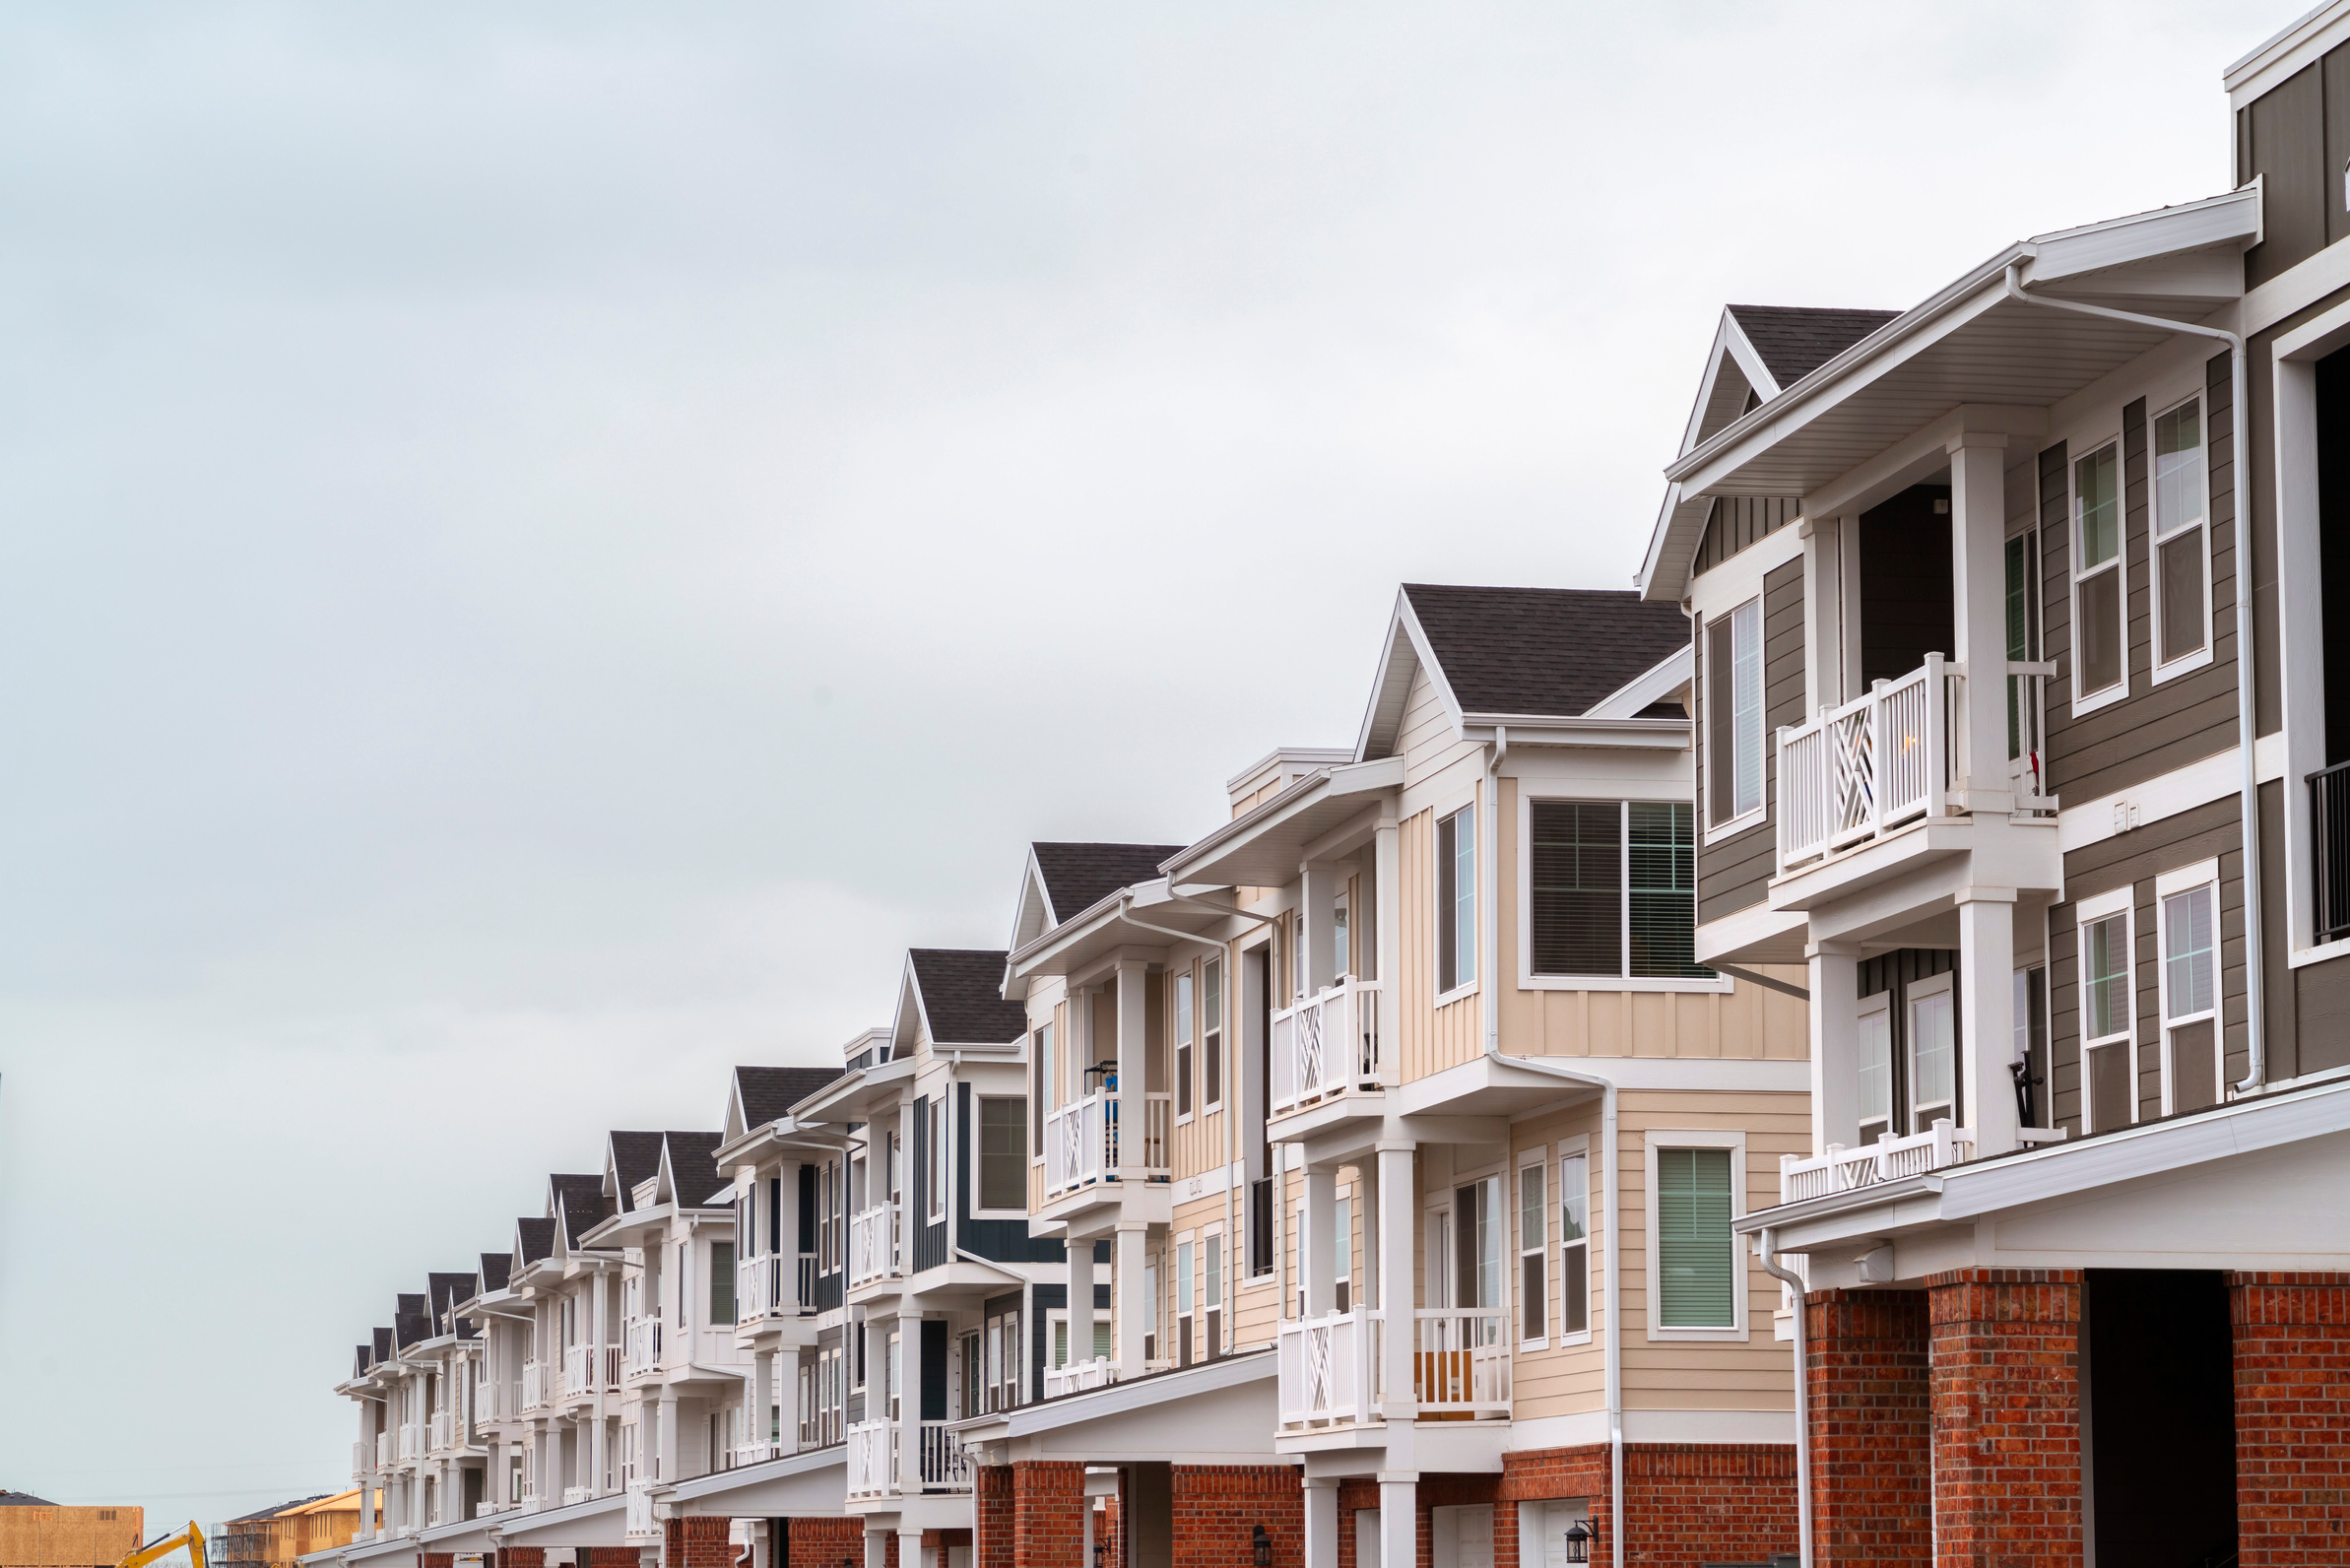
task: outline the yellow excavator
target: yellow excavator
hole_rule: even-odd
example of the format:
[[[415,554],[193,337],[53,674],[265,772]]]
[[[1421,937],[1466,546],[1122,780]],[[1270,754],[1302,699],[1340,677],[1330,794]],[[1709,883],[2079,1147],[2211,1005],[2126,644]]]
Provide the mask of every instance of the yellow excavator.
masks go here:
[[[122,1559],[116,1568],[145,1568],[183,1545],[187,1548],[193,1568],[207,1568],[203,1534],[197,1524],[191,1521],[183,1531],[142,1547]]]

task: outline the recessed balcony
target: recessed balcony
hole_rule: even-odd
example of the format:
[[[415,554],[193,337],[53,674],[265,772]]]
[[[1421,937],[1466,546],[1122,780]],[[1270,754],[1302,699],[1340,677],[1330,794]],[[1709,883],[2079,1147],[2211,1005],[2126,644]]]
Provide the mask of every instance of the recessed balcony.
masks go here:
[[[1383,983],[1346,976],[1287,1009],[1273,1013],[1270,1060],[1272,1115],[1278,1116],[1300,1112],[1343,1095],[1380,1092],[1388,1085],[1381,1020],[1384,991]]]
[[[848,1428],[846,1450],[846,1494],[851,1500],[917,1493],[936,1495],[968,1494],[972,1489],[972,1470],[956,1433],[945,1420],[915,1422],[917,1485],[903,1486],[901,1421],[887,1418],[855,1423]]]
[[[622,1370],[623,1378],[651,1373],[661,1366],[664,1348],[664,1320],[656,1316],[631,1316],[624,1320]]]
[[[621,1376],[621,1346],[618,1344],[602,1345],[577,1344],[565,1348],[563,1390],[565,1399],[584,1399],[601,1392],[618,1392]]]
[[[1045,1125],[1046,1196],[1050,1200],[1100,1182],[1120,1180],[1138,1167],[1144,1182],[1164,1183],[1170,1179],[1169,1132],[1171,1125],[1171,1095],[1161,1092],[1142,1094],[1142,1133],[1138,1147],[1125,1135],[1125,1123],[1136,1097],[1102,1089],[1048,1112]]]
[[[1278,1411],[1282,1430],[1290,1433],[1383,1421],[1385,1387],[1383,1360],[1386,1313],[1359,1305],[1349,1311],[1283,1323],[1277,1339]],[[1479,1308],[1420,1308],[1412,1313],[1413,1345],[1411,1363],[1414,1419],[1456,1421],[1509,1420],[1511,1414],[1512,1371],[1507,1311]]]
[[[790,1319],[815,1315],[817,1259],[816,1254],[776,1254],[740,1259],[737,1264],[738,1327],[749,1327],[769,1318]]]
[[[864,1209],[852,1217],[849,1235],[849,1285],[852,1289],[899,1277],[904,1274],[904,1253],[899,1204],[891,1201]]]

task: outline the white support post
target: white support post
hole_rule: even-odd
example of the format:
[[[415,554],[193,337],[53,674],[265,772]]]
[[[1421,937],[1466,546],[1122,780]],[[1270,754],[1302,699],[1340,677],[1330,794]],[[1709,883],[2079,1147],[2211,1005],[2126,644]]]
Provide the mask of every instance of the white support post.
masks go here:
[[[1408,1568],[1417,1563],[1416,1471],[1379,1471],[1378,1476],[1380,1495],[1380,1568]]]
[[[1390,1421],[1411,1421],[1416,1415],[1412,1363],[1415,1339],[1413,1274],[1414,1174],[1414,1142],[1383,1140],[1376,1144],[1380,1239],[1378,1253],[1379,1305],[1384,1322],[1381,1340],[1382,1408]],[[1415,1560],[1409,1555],[1396,1560],[1407,1563]]]
[[[887,1568],[888,1546],[891,1533],[885,1530],[869,1528],[865,1535],[865,1568]]]
[[[685,1478],[678,1459],[678,1405],[675,1385],[665,1384],[661,1389],[658,1407],[657,1436],[650,1478],[672,1485]]]
[[[1120,1379],[1130,1380],[1146,1374],[1145,1342],[1149,1312],[1146,1250],[1148,1224],[1143,1221],[1121,1221],[1116,1228],[1113,1273],[1116,1362]]]
[[[1336,1309],[1335,1277],[1336,1262],[1336,1172],[1332,1167],[1308,1165],[1303,1172],[1305,1217],[1299,1241],[1302,1251],[1300,1263],[1301,1283],[1305,1294],[1304,1316],[1310,1318],[1326,1317]]]
[[[1965,665],[1961,712],[1952,714],[1959,743],[1950,762],[1964,805],[1973,812],[2007,812],[2013,805],[2005,751],[2006,686],[2004,435],[1969,432],[1951,443],[1954,657]]]
[[[1960,959],[1958,1011],[1960,1031],[1963,1124],[1976,1134],[1974,1154],[1979,1158],[2010,1151],[2021,1145],[2013,1078],[2013,917],[2016,893],[2012,888],[1975,886],[1962,889],[1959,896]]]
[[[1335,1476],[1309,1476],[1304,1479],[1304,1534],[1303,1568],[1338,1568],[1338,1535],[1339,1514],[1338,1506],[1338,1479]]]
[[[1841,943],[1811,944],[1808,952],[1812,1154],[1821,1155],[1831,1142],[1851,1145],[1858,1142],[1859,1113],[1858,1100],[1859,1076],[1858,948]]]
[[[1147,1070],[1146,1043],[1147,1018],[1146,994],[1147,965],[1142,961],[1120,959],[1115,976],[1117,1091],[1115,1109],[1117,1135],[1117,1174],[1121,1180],[1142,1181],[1149,1161],[1145,1150]]]

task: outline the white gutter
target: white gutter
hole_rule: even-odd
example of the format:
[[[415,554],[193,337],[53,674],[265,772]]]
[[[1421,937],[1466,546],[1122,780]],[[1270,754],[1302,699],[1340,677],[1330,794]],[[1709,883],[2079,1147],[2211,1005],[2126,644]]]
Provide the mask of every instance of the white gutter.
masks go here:
[[[2252,597],[2248,584],[2251,555],[2252,509],[2245,477],[2249,467],[2246,437],[2249,416],[2245,342],[2238,333],[2205,325],[2029,294],[2020,285],[2017,263],[2009,262],[2004,271],[2004,294],[2018,302],[2226,342],[2231,352],[2232,483],[2235,518],[2238,718],[2242,804],[2240,814],[2244,863],[2248,1074],[2234,1088],[2238,1094],[2255,1093],[2265,1085],[2263,968],[2254,689],[2254,643]]]
[[[1766,1226],[1758,1237],[1757,1253],[1764,1271],[1793,1289],[1795,1294],[1794,1342],[1799,1558],[1800,1568],[1812,1568],[1814,1559],[1807,1410],[1806,1366],[1806,1310],[1807,1282],[1799,1275],[1780,1265],[1775,1230]]]

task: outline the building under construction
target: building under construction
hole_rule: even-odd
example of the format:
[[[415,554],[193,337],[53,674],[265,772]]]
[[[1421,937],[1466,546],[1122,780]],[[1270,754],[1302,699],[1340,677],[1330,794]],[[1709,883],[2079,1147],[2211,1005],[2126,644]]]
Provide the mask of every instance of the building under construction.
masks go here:
[[[0,1568],[109,1568],[139,1547],[144,1537],[144,1509],[137,1506],[66,1506],[26,1493],[0,1490]]]

